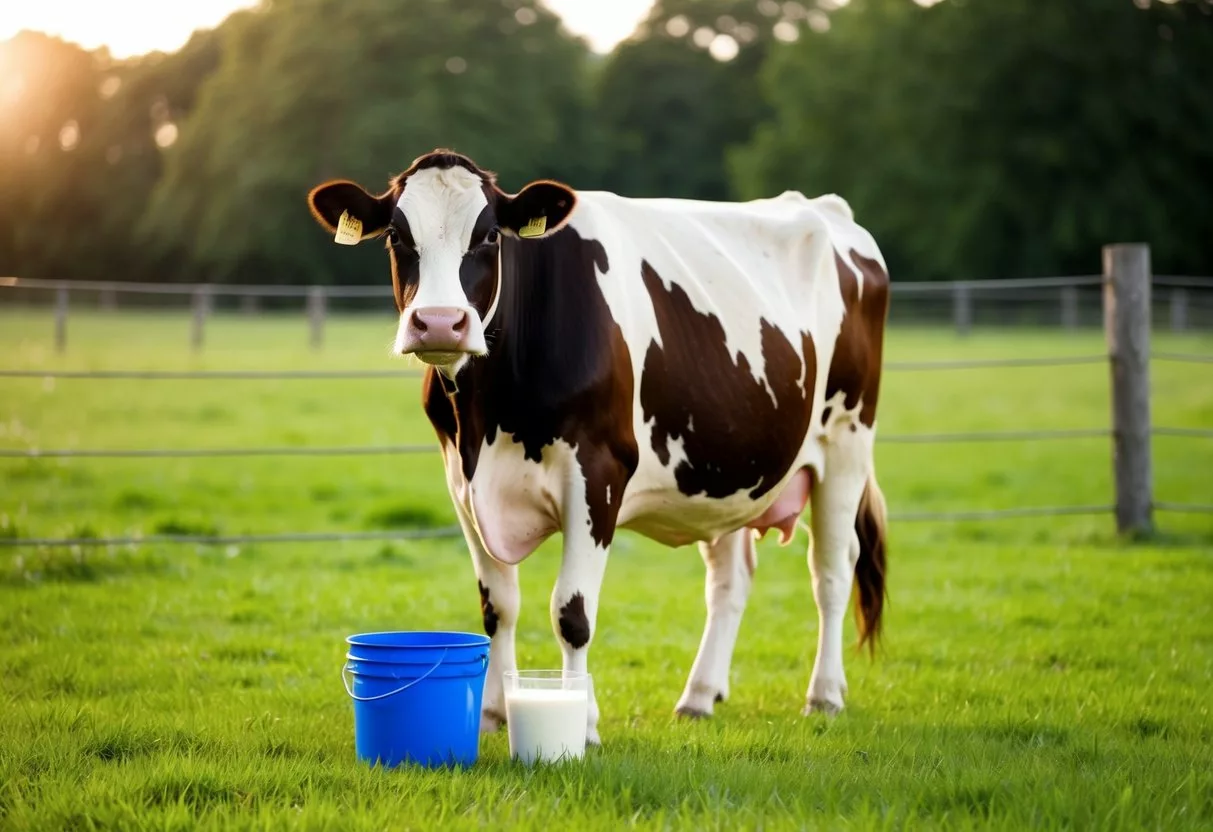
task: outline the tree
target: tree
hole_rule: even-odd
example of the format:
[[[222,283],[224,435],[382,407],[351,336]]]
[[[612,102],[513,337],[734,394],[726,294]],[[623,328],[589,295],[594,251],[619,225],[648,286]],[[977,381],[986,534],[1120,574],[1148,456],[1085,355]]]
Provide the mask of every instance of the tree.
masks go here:
[[[596,90],[596,120],[605,137],[601,175],[603,186],[630,196],[665,196],[726,200],[731,194],[725,161],[725,149],[748,139],[755,125],[768,113],[758,85],[758,72],[772,38],[774,25],[796,26],[784,19],[784,7],[772,0],[658,0],[635,36],[617,48],[604,65]],[[784,4],[797,16],[810,14],[797,2]]]
[[[1213,5],[1205,0],[1079,0],[1000,3],[947,0],[925,10],[903,0],[855,0],[831,16],[831,31],[775,51],[763,72],[763,87],[774,114],[751,143],[731,156],[732,177],[742,195],[754,196],[796,187],[811,194],[835,191],[850,200],[859,220],[874,231],[898,275],[908,278],[975,278],[1095,272],[1100,244],[1141,240],[1152,244],[1157,267],[1173,273],[1207,273],[1213,266],[1207,219],[1213,208],[1213,98],[1206,93],[1213,68]]]
[[[8,81],[5,127],[0,135],[0,272],[31,277],[68,277],[78,279],[156,279],[136,241],[135,228],[162,169],[156,130],[175,121],[192,106],[195,89],[218,62],[215,30],[196,33],[180,51],[172,54],[154,53],[132,61],[113,61],[105,51],[89,52],[77,46],[38,33],[24,32],[0,47],[0,72]]]
[[[402,5],[394,0],[276,0],[257,9],[226,34],[222,64],[201,92],[199,103],[183,124],[179,142],[167,151],[167,168],[144,217],[143,232],[151,247],[164,255],[183,245],[195,277],[221,281],[364,282],[382,277],[382,256],[371,247],[335,247],[317,231],[305,205],[308,189],[328,178],[353,178],[374,189],[420,154],[441,146],[458,149],[499,174],[507,190],[540,175],[575,179],[584,162],[579,146],[585,133],[587,47],[561,30],[557,17],[533,2],[486,3],[481,0],[423,0]]]

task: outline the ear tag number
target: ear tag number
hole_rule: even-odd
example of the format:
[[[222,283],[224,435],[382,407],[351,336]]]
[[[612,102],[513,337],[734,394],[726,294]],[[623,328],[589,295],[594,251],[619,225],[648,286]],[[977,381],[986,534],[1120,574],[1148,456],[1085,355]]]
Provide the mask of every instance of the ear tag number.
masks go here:
[[[336,243],[344,245],[354,245],[360,242],[362,237],[362,222],[351,216],[344,210],[338,222],[336,233],[334,238]]]
[[[546,229],[546,216],[541,216],[533,219],[519,229],[518,233],[520,237],[528,238],[529,237],[537,237],[543,234]]]

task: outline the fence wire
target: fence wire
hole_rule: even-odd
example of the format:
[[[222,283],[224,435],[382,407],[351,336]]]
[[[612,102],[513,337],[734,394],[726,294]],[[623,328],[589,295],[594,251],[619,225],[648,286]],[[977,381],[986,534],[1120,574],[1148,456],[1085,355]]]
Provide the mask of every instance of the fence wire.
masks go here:
[[[213,535],[133,535],[102,538],[95,537],[33,538],[0,538],[0,548],[34,547],[49,548],[76,548],[154,545],[181,545],[220,546],[271,543],[300,543],[435,539],[459,537],[463,532],[457,525],[432,528],[362,532],[331,532]],[[1116,508],[1111,505],[1080,505],[1056,507],[1024,507],[1005,509],[977,509],[973,510],[890,512],[889,519],[893,522],[959,522],[988,521],[1034,517],[1090,516],[1111,514]],[[1213,514],[1213,505],[1166,502],[1155,502],[1155,510],[1183,513]]]
[[[889,512],[890,521],[904,522],[977,521],[1055,516],[1096,515],[1108,514],[1114,511],[1114,505],[1087,505],[1085,506],[1064,506],[1022,507],[1003,509],[982,509],[949,511]]]
[[[355,370],[309,371],[272,370],[262,371],[167,371],[145,370],[83,371],[70,370],[66,371],[0,370],[0,378],[79,379],[91,380],[120,379],[149,380],[270,380],[369,379],[411,377],[419,377],[423,374],[419,370],[402,369],[398,370]]]
[[[14,547],[25,546],[50,548],[128,546],[163,544],[188,544],[216,546],[265,543],[300,543],[428,539],[459,536],[463,533],[459,525],[433,528],[392,530],[361,532],[318,532],[262,534],[204,535],[173,535],[169,534],[133,535],[102,538],[95,537],[33,538],[0,538],[0,547]]]
[[[0,458],[48,459],[75,458],[119,459],[123,458],[300,457],[405,455],[438,452],[440,447],[432,444],[410,444],[406,445],[320,447],[276,447],[161,449],[0,449]],[[1112,437],[1113,432],[1107,428],[913,434],[882,434],[878,440],[881,444],[938,444],[1068,440]],[[1213,439],[1213,429],[1156,427],[1150,432],[1157,436]]]
[[[305,457],[395,455],[435,452],[439,450],[438,445],[391,445],[385,446],[304,447],[270,447],[187,449],[0,449],[0,458],[54,459],[59,458],[179,458],[266,457]]]
[[[1195,438],[1213,438],[1213,429],[1195,428],[1183,428],[1160,427],[1151,429],[1152,434],[1160,436]]]
[[[1187,363],[1213,363],[1213,355],[1193,354],[1164,352],[1162,353],[1151,353],[1151,359],[1161,361]]]
[[[1156,510],[1181,513],[1213,514],[1213,504],[1197,504],[1181,503],[1165,501],[1156,501],[1152,505]]]
[[[144,380],[277,380],[366,379],[421,377],[423,371],[411,369],[387,370],[360,370],[302,371],[280,370],[252,371],[170,371],[148,370],[28,370],[0,369],[0,378],[105,380],[123,379]],[[938,371],[1000,368],[1047,367],[1072,366],[1107,363],[1107,355],[1031,358],[955,360],[908,362],[885,362],[884,370],[896,372]]]

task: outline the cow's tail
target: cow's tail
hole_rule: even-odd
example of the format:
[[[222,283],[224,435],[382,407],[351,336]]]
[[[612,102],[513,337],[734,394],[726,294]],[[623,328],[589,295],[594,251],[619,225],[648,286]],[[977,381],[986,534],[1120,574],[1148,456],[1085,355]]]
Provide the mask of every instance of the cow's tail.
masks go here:
[[[881,633],[883,610],[886,598],[887,540],[887,513],[886,504],[873,470],[866,483],[855,521],[855,528],[859,544],[859,553],[855,568],[856,605],[855,612],[860,648],[866,644],[873,656]]]

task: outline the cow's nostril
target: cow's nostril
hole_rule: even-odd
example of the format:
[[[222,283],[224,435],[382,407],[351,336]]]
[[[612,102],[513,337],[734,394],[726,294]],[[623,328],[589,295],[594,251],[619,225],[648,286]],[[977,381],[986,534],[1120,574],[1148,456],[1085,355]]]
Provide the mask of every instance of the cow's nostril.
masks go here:
[[[424,332],[428,331],[428,326],[423,317],[415,311],[412,315],[412,324],[415,329],[420,332]]]
[[[452,325],[452,331],[457,334],[461,334],[466,331],[468,324],[468,317],[466,311],[462,311]]]

